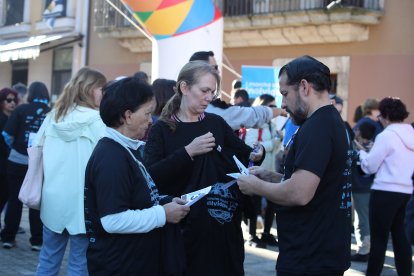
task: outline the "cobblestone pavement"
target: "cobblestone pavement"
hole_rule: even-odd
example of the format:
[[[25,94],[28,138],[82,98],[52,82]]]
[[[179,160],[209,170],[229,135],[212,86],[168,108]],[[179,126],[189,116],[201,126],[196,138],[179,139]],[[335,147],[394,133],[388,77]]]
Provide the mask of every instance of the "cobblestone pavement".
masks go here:
[[[17,247],[10,249],[6,249],[0,248],[0,276],[7,276],[34,275],[38,260],[39,253],[31,251],[29,241],[30,233],[29,235],[28,215],[27,208],[24,208],[21,226],[26,230],[26,234],[18,234],[16,239],[17,241]],[[244,265],[246,274],[246,276],[260,276],[275,275],[275,263],[278,253],[278,247],[270,247],[266,249],[259,249],[246,246],[246,256]],[[390,243],[386,255],[385,265],[383,271],[382,276],[386,276],[397,275],[395,268],[392,248]],[[358,263],[354,262],[349,270],[345,272],[345,276],[365,275],[366,263]],[[67,260],[66,254],[63,263],[63,267],[65,267]],[[277,233],[275,228],[272,228],[272,232],[275,236]],[[356,249],[355,241],[353,240],[352,249]],[[66,274],[63,268],[60,275],[66,275]]]

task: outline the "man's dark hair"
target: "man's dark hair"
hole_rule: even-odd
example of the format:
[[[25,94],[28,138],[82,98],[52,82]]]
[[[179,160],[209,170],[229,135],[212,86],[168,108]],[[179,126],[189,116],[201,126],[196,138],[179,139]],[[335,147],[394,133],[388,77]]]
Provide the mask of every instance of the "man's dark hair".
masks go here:
[[[195,61],[197,60],[209,62],[209,56],[214,57],[214,55],[213,51],[198,51],[200,52],[196,52],[190,57],[189,61]]]
[[[300,57],[293,60],[282,67],[279,73],[279,77],[284,73],[286,73],[288,78],[287,83],[289,85],[298,85],[303,78],[313,85],[313,89],[320,92],[326,90],[330,91],[331,85],[330,75],[330,71],[328,67],[324,64],[312,57],[307,55]]]
[[[234,97],[235,99],[240,97],[244,100],[242,101],[249,101],[249,95],[247,91],[248,90],[242,89],[237,89],[234,95]]]
[[[387,97],[383,99],[382,99],[379,104],[379,110],[382,117],[389,120],[391,122],[401,122],[408,117],[409,113],[406,108],[405,104],[398,98],[392,97]]]
[[[359,127],[358,127],[360,134],[361,137],[368,140],[372,140],[374,137],[376,132],[376,128],[372,123],[368,122],[363,122],[365,123],[361,123]]]
[[[127,110],[134,112],[142,105],[153,99],[153,93],[151,87],[147,84],[143,83],[138,79],[134,77],[128,77],[126,78],[108,83],[103,89],[103,96],[100,105],[100,115],[104,123],[109,127],[118,127],[123,124],[121,119]]]
[[[142,82],[146,84],[149,84],[149,80],[148,76],[145,72],[141,71],[139,71],[137,72],[132,76],[138,79]]]
[[[233,89],[238,89],[242,87],[242,82],[239,80],[234,80],[232,85],[233,87]]]

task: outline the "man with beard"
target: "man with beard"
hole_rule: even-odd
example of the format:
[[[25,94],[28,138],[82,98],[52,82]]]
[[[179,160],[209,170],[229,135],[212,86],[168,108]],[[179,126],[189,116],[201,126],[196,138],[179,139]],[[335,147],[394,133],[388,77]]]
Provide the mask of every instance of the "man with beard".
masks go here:
[[[281,68],[279,75],[280,91],[283,97],[282,105],[290,114],[295,124],[300,125],[286,159],[284,175],[257,167],[249,168],[250,175],[241,175],[237,182],[242,192],[249,195],[254,194],[265,197],[277,204],[277,222],[280,254],[276,265],[277,275],[343,275],[350,265],[351,211],[351,181],[350,176],[351,152],[344,124],[338,112],[330,101],[328,91],[330,91],[330,72],[328,67],[310,56],[303,56],[292,61]]]

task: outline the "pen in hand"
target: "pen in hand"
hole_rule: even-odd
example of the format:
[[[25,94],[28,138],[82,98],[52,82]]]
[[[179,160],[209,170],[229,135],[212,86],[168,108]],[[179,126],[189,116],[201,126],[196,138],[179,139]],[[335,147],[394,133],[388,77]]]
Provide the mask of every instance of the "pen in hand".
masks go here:
[[[252,152],[255,153],[257,153],[260,149],[261,145],[260,144],[256,144]],[[253,160],[250,158],[249,159],[248,168],[254,166]]]

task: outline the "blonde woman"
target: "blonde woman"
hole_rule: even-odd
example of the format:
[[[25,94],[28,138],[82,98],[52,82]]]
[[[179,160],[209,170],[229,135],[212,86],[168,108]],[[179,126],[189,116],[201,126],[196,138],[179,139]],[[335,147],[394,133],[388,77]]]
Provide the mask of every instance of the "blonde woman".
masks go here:
[[[87,275],[86,252],[88,245],[88,240],[85,234],[84,205],[84,182],[86,165],[95,146],[104,133],[105,127],[100,117],[98,110],[102,96],[102,88],[106,82],[105,76],[99,72],[86,67],[79,70],[66,85],[54,108],[47,116],[42,126],[45,130],[45,138],[43,148],[44,178],[41,207],[41,218],[44,225],[43,232],[43,244],[40,254],[36,275],[58,275],[60,267],[64,254],[67,242],[70,241],[70,246],[67,275]],[[35,143],[39,143],[41,137],[37,137]]]
[[[220,78],[217,70],[208,63],[197,61],[186,63],[180,71],[176,86],[176,93],[166,104],[157,123],[152,126],[145,149],[145,160],[149,168],[149,172],[161,193],[177,196],[211,186],[210,193],[195,204],[191,206],[191,210],[185,221],[181,224],[186,254],[186,273],[190,275],[245,275],[243,266],[244,256],[243,238],[241,228],[241,212],[245,202],[244,198],[236,185],[230,186],[219,184],[232,180],[225,174],[238,171],[232,156],[234,155],[247,166],[250,157],[260,165],[263,155],[263,148],[250,156],[252,149],[246,145],[236,136],[230,126],[220,116],[205,112],[208,105],[220,89]]]

